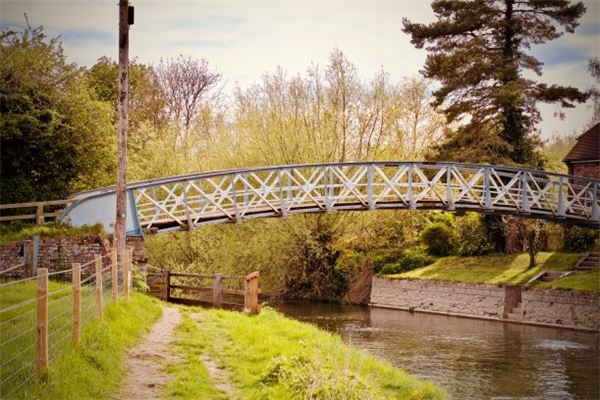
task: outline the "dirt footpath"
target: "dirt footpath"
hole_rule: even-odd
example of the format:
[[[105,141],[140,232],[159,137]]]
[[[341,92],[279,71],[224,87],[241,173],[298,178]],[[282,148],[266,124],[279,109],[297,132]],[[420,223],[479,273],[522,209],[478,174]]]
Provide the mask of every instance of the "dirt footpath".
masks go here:
[[[126,361],[128,372],[121,391],[115,399],[145,399],[159,399],[163,387],[171,378],[163,369],[166,364],[178,360],[168,350],[168,346],[174,339],[175,329],[181,319],[180,311],[174,308],[162,306],[162,317],[142,339],[140,343],[128,353]]]

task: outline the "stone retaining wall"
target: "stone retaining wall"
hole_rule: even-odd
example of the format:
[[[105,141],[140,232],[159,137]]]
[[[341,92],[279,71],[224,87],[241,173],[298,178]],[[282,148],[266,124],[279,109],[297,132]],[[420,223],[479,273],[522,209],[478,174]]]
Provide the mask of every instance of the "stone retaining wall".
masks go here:
[[[23,242],[17,242],[12,242],[0,243],[0,272],[3,268],[7,268],[9,267],[23,262]]]
[[[98,235],[83,235],[79,236],[65,236],[49,238],[40,238],[37,262],[37,268],[48,268],[49,272],[57,271],[71,268],[71,264],[75,263],[86,264],[91,264],[83,267],[82,274],[86,275],[92,272],[95,268],[92,262],[97,254],[103,256],[103,264],[106,266],[110,265],[111,242],[109,237]],[[23,249],[24,241],[0,243],[0,272],[4,269],[23,262]],[[146,263],[143,236],[129,236],[126,245],[134,247],[134,261],[141,263]]]
[[[522,291],[523,321],[528,322],[542,323],[599,329],[600,327],[600,293],[545,289],[531,288]]]
[[[515,305],[515,287],[442,281],[389,279],[373,277],[370,306],[400,309],[423,312],[430,312],[476,318],[492,319],[505,321],[562,326],[581,329],[600,329],[600,293],[594,293],[530,288],[521,290],[520,296],[522,317],[518,320],[506,319],[506,315]]]

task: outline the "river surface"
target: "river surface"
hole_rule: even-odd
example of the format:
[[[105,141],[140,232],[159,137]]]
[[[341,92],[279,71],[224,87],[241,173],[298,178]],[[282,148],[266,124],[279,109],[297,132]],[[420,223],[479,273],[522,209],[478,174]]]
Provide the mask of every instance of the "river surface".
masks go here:
[[[311,302],[288,302],[274,306],[291,317],[340,334],[345,342],[364,349],[419,377],[433,381],[444,387],[453,400],[503,399],[551,400],[578,399],[600,400],[600,354],[599,345],[600,335],[563,329],[549,328],[384,309]]]

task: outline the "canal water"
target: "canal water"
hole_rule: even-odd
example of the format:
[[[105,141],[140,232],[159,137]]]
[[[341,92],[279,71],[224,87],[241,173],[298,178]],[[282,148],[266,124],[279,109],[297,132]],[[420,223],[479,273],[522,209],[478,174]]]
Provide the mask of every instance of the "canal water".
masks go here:
[[[599,343],[600,335],[563,329],[549,328],[384,309],[311,302],[288,302],[274,306],[287,315],[340,334],[344,342],[360,347],[419,377],[433,381],[444,387],[452,399],[461,400],[501,399],[554,400],[579,399],[600,400],[600,358]]]

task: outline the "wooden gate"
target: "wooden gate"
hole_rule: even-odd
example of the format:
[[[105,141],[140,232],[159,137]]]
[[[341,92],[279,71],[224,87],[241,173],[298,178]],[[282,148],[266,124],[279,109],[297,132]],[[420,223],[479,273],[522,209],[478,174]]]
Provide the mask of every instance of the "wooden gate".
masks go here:
[[[228,309],[243,310],[256,314],[261,310],[258,299],[260,292],[258,281],[259,273],[255,271],[245,276],[241,275],[201,274],[168,271],[155,269],[146,273],[146,278],[151,294],[168,302],[189,305],[197,305]]]

